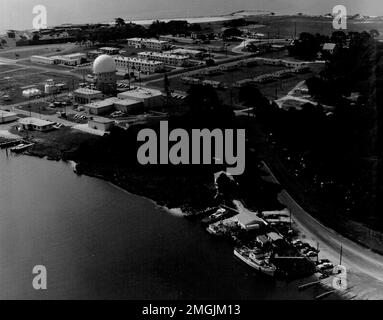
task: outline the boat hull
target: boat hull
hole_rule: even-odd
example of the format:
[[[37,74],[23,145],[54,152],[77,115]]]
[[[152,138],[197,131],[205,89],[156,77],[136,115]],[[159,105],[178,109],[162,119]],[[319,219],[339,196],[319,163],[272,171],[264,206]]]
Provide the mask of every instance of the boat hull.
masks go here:
[[[234,250],[234,255],[249,266],[258,271],[264,274],[269,276],[274,277],[275,275],[276,270],[272,268],[266,268],[259,265],[252,261],[248,258],[244,256],[236,250]]]

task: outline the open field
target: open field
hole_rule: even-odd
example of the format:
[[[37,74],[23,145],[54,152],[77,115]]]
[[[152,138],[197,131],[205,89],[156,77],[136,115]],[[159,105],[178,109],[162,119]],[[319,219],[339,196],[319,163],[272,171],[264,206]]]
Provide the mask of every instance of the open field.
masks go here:
[[[0,93],[10,95],[12,101],[3,102],[3,104],[8,105],[22,102],[27,100],[22,95],[23,88],[27,87],[32,85],[43,91],[43,86],[46,80],[51,79],[57,82],[62,82],[67,83],[72,88],[74,80],[77,83],[79,81],[69,74],[67,75],[60,74],[56,74],[52,72],[41,71],[37,71],[33,69],[25,69],[21,70],[15,70],[14,72],[6,74],[9,78],[5,79],[0,77]]]
[[[57,55],[66,53],[70,53],[73,48],[76,47],[74,43],[68,43],[64,44],[41,45],[31,46],[25,46],[0,49],[0,57],[11,59],[23,59],[28,58],[33,55],[44,55],[42,56]]]

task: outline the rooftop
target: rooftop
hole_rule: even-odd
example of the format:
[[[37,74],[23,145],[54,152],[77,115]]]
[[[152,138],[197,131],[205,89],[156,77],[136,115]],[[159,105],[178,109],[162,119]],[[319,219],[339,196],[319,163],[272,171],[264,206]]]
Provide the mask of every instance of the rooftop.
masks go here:
[[[100,117],[93,117],[88,120],[91,121],[92,121],[104,124],[107,124],[114,123],[114,120],[109,119]]]
[[[189,59],[189,56],[185,55],[179,55],[167,52],[162,53],[158,52],[141,52],[137,55],[141,56],[150,57],[164,57],[176,59]]]
[[[101,108],[113,105],[114,103],[115,102],[108,100],[110,99],[107,99],[103,100],[95,101],[86,105],[86,107],[95,108]]]
[[[98,94],[102,94],[102,92],[100,91],[87,88],[79,88],[73,92],[76,94],[76,93],[80,94],[93,95]]]
[[[120,94],[120,96],[127,97],[127,98],[132,97],[136,98],[143,99],[150,97],[153,97],[162,96],[162,94],[160,90],[153,89],[149,88],[137,88],[137,89],[126,91]]]
[[[53,125],[54,123],[52,122],[40,119],[31,117],[27,117],[19,120],[19,123],[25,125],[33,125],[41,127],[46,126]]]
[[[156,65],[161,64],[163,63],[159,61],[155,61],[144,59],[142,59],[134,57],[114,57],[115,61],[122,61],[133,62],[149,64]]]
[[[325,43],[323,46],[323,50],[334,50],[336,46],[336,44],[332,43]]]
[[[103,47],[98,50],[121,50],[119,48],[113,47]]]
[[[12,117],[17,115],[18,114],[6,111],[0,110],[0,118],[7,117]]]

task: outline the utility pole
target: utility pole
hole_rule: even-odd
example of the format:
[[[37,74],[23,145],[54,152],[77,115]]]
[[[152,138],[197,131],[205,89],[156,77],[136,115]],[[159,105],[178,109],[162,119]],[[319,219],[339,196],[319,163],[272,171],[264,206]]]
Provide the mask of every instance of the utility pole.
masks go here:
[[[341,244],[340,251],[340,265],[342,265],[342,259],[343,249]]]

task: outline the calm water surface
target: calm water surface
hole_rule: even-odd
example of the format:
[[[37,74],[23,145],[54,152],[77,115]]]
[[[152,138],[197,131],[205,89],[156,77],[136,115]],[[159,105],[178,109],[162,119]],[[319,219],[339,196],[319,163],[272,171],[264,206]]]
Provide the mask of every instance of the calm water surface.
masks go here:
[[[0,298],[45,299],[205,299],[253,299],[312,298],[315,292],[297,292],[297,283],[268,279],[253,273],[248,267],[234,258],[229,244],[208,235],[199,224],[171,214],[146,199],[127,193],[103,181],[93,178],[75,175],[68,164],[23,156],[6,156],[5,151],[0,151]],[[48,290],[41,292],[32,289],[32,270],[34,265],[45,265],[48,272]]]

